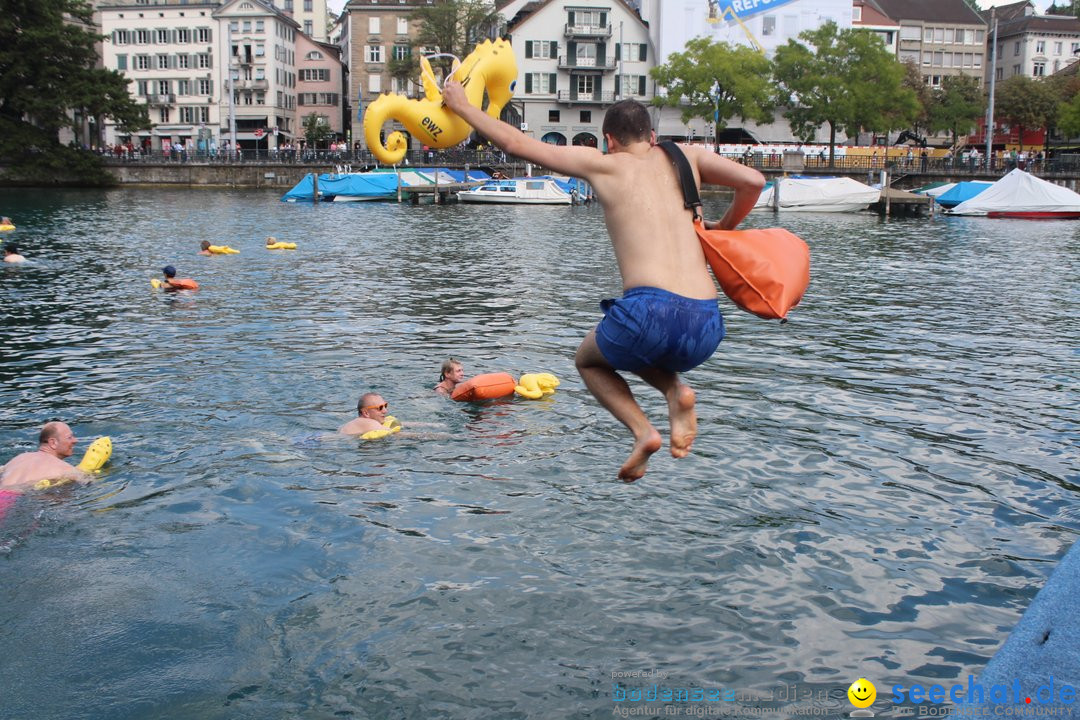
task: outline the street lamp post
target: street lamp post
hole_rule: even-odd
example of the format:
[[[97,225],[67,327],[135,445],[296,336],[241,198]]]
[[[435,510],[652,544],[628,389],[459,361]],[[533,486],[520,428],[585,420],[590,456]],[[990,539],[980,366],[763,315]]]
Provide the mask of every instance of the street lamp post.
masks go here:
[[[714,81],[712,88],[712,96],[714,103],[714,121],[713,125],[714,133],[714,153],[719,153],[718,130],[719,132],[719,112],[720,90],[720,85],[718,81]]]

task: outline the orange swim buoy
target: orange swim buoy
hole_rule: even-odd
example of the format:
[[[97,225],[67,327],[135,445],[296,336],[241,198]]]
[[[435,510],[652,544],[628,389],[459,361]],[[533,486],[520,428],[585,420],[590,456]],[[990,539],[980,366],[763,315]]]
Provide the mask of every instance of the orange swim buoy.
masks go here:
[[[517,383],[513,376],[504,372],[499,373],[489,373],[477,375],[457,385],[453,391],[451,397],[454,401],[471,402],[505,397],[513,394]]]
[[[766,319],[785,319],[789,311],[798,304],[808,287],[810,279],[810,251],[806,243],[795,235],[783,228],[774,228],[722,231],[705,229],[700,217],[693,222],[707,261],[724,293],[741,309]]]
[[[782,228],[742,230],[711,230],[706,228],[702,215],[700,194],[689,162],[680,148],[672,140],[657,144],[671,159],[676,169],[684,196],[685,208],[693,208],[693,224],[706,260],[722,290],[739,308],[763,318],[785,320],[789,311],[798,304],[807,289],[810,279],[810,253],[808,245],[800,238]]]

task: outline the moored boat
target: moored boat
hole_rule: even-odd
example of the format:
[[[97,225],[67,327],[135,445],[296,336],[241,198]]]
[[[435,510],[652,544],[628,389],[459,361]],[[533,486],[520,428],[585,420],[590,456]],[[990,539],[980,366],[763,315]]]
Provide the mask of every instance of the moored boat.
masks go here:
[[[995,218],[1047,219],[1080,219],[1080,194],[1036,177],[1020,169],[1014,169],[978,195],[961,203],[947,213],[951,215],[971,215]]]
[[[771,187],[767,186],[763,191],[754,208],[771,208],[780,211],[819,212],[854,212],[864,210],[880,198],[880,190],[846,177],[793,176],[779,179]]]
[[[491,180],[478,187],[458,192],[457,196],[460,201],[471,203],[525,204],[543,204],[568,205],[572,203],[572,195],[565,191],[551,177],[525,177],[508,179]]]
[[[993,185],[993,183],[988,181],[962,181],[953,184],[947,191],[939,194],[934,198],[937,203],[945,208],[950,209],[978,195]]]
[[[379,169],[371,172],[325,173],[317,177],[319,201],[328,202],[354,202],[396,199],[399,185],[404,189],[410,188],[486,181],[489,176],[485,172],[473,169],[466,172],[440,168]],[[315,182],[310,174],[303,178],[280,199],[284,202],[310,202],[315,191]]]
[[[398,181],[394,174],[372,173],[351,173],[335,174],[325,173],[319,175],[317,179],[319,201],[346,201],[383,200],[395,197]],[[316,191],[316,180],[309,174],[304,177],[281,198],[281,202],[311,202]]]

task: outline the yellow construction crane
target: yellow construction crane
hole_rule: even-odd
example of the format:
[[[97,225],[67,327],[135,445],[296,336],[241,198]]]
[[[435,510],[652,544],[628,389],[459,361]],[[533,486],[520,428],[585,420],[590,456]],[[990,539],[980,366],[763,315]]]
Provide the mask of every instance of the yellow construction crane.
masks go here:
[[[730,5],[726,7],[721,11],[718,7],[718,0],[709,0],[709,16],[707,20],[710,24],[714,24],[731,19],[737,23],[744,32],[752,47],[764,55],[766,51],[764,47],[733,10]]]

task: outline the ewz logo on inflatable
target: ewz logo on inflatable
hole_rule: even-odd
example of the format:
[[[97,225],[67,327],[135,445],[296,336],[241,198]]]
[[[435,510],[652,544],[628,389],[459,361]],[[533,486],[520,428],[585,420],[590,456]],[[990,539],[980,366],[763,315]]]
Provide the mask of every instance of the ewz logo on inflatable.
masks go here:
[[[893,694],[890,699],[897,704],[906,702],[939,704],[950,701],[959,705],[1018,705],[1022,706],[1055,704],[1071,705],[1076,702],[1076,688],[1065,683],[1056,688],[1054,678],[1050,677],[1049,682],[1038,686],[1033,694],[1028,694],[1023,691],[1018,678],[1009,685],[994,684],[987,688],[976,682],[974,675],[969,675],[967,684],[954,684],[949,688],[936,684],[926,688],[920,685],[914,685],[907,689],[901,685],[896,685],[891,688]]]

